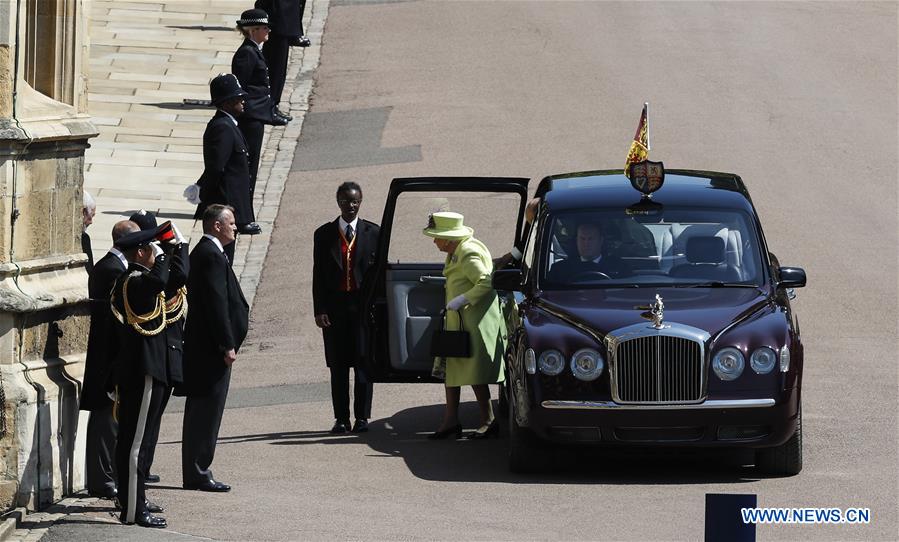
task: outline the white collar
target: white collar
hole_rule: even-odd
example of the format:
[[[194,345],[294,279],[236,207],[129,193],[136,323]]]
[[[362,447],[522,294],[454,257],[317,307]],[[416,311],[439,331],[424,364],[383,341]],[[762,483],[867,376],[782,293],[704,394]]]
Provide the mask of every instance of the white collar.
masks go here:
[[[595,263],[599,264],[602,258],[602,254],[594,259],[590,260],[586,260],[582,258],[581,259],[582,262],[587,262],[591,261],[594,263]]]
[[[217,247],[223,254],[224,252],[223,246],[220,241],[220,240],[213,236],[209,234],[203,234],[203,237],[210,239]]]
[[[238,124],[238,122],[234,116],[227,112],[222,109],[219,110],[222,112],[230,118],[235,125],[236,127]]]
[[[126,270],[128,267],[128,262],[126,258],[122,252],[113,246],[109,251],[109,252],[117,257],[123,265]]]
[[[357,233],[358,215],[352,222],[348,223],[341,216],[339,219],[339,227],[341,232],[345,232],[347,225],[351,226],[354,233]]]

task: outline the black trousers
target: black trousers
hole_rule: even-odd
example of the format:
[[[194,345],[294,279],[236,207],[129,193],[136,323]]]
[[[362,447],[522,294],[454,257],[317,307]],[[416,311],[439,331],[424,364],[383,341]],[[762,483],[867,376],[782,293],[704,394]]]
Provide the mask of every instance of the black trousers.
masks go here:
[[[264,125],[262,121],[246,118],[239,118],[238,122],[238,126],[243,134],[248,146],[248,155],[250,179],[249,186],[250,205],[252,208],[252,200],[255,188],[260,159],[262,144],[264,133]]]
[[[272,99],[272,103],[276,108],[281,100],[283,89],[285,85],[290,48],[289,43],[290,38],[285,36],[270,34],[269,39],[264,43],[262,51],[265,58],[269,71],[270,95]]]
[[[156,415],[158,419],[153,422],[152,426],[153,432],[148,436],[149,442],[149,447],[146,467],[148,475],[151,471],[152,465],[155,456],[155,452],[158,441],[161,424],[161,420],[172,393],[172,386],[165,386],[162,392],[162,400],[158,411]]]
[[[207,395],[188,396],[185,405],[182,433],[182,479],[185,486],[197,485],[214,479],[210,467],[214,459],[216,445],[230,382],[231,371],[230,367],[223,377]]]
[[[345,366],[337,367],[330,367],[332,405],[333,407],[335,420],[343,422],[348,424],[350,419],[349,374],[350,368]],[[371,409],[373,390],[372,384],[367,379],[363,370],[354,367],[353,404],[353,411],[355,419],[369,419],[371,415]]]
[[[122,509],[121,518],[124,523],[133,523],[136,517],[144,513],[146,509],[145,484],[151,447],[155,446],[149,437],[154,433],[158,434],[161,408],[166,389],[166,384],[145,375],[143,377],[119,384],[118,435],[116,446],[116,466],[118,485],[118,496]]]
[[[112,416],[113,403],[111,401],[105,409],[90,411],[86,436],[86,461],[85,470],[87,491],[92,494],[101,494],[116,487],[115,455],[118,424]]]

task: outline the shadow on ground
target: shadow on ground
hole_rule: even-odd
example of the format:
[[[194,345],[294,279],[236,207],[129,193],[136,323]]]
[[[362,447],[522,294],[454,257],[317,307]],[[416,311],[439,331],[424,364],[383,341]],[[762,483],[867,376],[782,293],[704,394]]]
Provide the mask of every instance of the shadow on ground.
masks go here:
[[[753,469],[741,465],[740,458],[732,452],[652,448],[648,449],[628,448],[620,450],[600,449],[593,447],[556,447],[549,456],[544,472],[532,474],[515,474],[508,470],[508,434],[504,426],[499,438],[477,441],[465,440],[428,441],[425,437],[440,425],[443,405],[430,405],[405,409],[388,418],[372,421],[368,433],[332,435],[326,430],[285,432],[224,437],[219,439],[220,445],[247,442],[266,442],[279,446],[318,444],[333,445],[366,443],[373,452],[369,457],[402,457],[413,476],[426,480],[464,482],[505,482],[510,483],[648,485],[726,483],[739,484],[753,482],[759,479]],[[473,429],[478,419],[476,402],[461,404],[460,415],[464,426]]]

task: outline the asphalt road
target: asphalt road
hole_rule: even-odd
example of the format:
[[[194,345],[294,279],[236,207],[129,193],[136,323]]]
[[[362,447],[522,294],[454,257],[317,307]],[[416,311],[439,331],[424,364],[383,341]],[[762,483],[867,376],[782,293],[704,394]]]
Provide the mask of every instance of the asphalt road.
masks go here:
[[[551,539],[694,540],[702,537],[705,493],[755,493],[762,507],[870,507],[871,524],[759,526],[759,540],[895,540],[897,528],[897,3],[424,2],[335,0],[331,6],[311,109],[284,195],[252,316],[251,334],[234,370],[232,407],[226,412],[214,472],[235,489],[225,495],[180,491],[180,412],[166,414],[156,465],[164,481],[149,497],[166,505],[172,531],[223,540],[313,539]],[[515,476],[506,471],[505,441],[431,443],[421,437],[439,423],[443,392],[438,385],[383,385],[375,388],[373,430],[366,437],[327,435],[332,422],[320,336],[311,315],[311,257],[313,228],[337,216],[333,193],[340,181],[357,180],[364,187],[363,217],[379,222],[388,185],[393,177],[433,175],[500,175],[539,178],[553,173],[621,167],[644,100],[651,102],[651,157],[670,167],[726,171],[741,174],[759,211],[770,248],[784,264],[805,267],[810,281],[793,305],[800,316],[806,352],[804,387],[805,470],[796,477],[767,479],[711,461],[656,457],[632,459],[585,455],[568,458],[553,475]],[[437,251],[420,233],[425,211],[447,204],[436,199],[411,202],[396,255],[439,260]],[[464,201],[466,216],[500,251],[510,234],[500,200]],[[472,394],[465,390],[464,423],[476,425]]]

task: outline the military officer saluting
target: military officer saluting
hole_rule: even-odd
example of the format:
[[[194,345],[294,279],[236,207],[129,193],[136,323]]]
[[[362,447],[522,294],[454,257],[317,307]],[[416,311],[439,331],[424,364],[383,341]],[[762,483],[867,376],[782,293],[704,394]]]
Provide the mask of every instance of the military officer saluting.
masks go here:
[[[116,467],[118,479],[118,495],[122,508],[121,517],[122,523],[161,528],[166,527],[166,519],[151,515],[144,491],[151,446],[155,445],[150,437],[174,370],[169,365],[170,358],[166,354],[166,287],[169,281],[171,258],[181,241],[169,221],[157,228],[128,234],[118,242],[129,263],[128,269],[116,280],[111,297],[111,309],[116,320],[120,347],[116,362],[119,431],[116,447]]]

